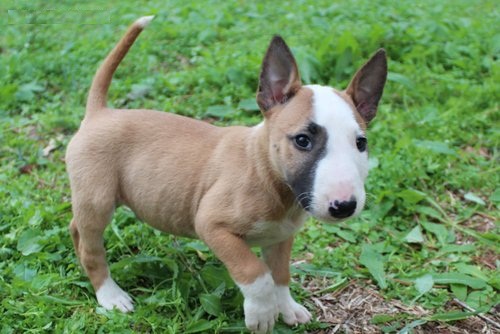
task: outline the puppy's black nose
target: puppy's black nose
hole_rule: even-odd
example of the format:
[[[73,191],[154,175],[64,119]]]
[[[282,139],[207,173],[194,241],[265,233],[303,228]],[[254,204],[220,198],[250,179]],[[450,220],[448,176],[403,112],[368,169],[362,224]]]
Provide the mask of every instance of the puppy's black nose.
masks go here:
[[[339,202],[337,200],[333,202],[335,203],[330,203],[329,210],[330,213],[333,217],[338,218],[345,218],[351,216],[354,212],[356,208],[357,203],[355,199],[353,197],[348,201]]]

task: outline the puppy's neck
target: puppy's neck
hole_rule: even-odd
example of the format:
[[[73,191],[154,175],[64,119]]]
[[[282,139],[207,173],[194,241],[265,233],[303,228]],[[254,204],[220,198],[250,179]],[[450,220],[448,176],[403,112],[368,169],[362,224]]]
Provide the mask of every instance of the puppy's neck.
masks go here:
[[[251,135],[247,142],[246,150],[251,163],[254,167],[257,178],[256,182],[259,182],[261,186],[265,189],[270,199],[276,201],[277,208],[276,215],[280,216],[287,213],[298,204],[290,187],[285,181],[285,179],[272,163],[270,153],[268,126],[265,121],[251,129]]]

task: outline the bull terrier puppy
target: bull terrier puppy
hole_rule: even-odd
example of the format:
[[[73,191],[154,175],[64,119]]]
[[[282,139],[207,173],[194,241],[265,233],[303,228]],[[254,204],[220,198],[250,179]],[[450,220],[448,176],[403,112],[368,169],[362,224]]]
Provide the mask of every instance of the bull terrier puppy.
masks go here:
[[[66,156],[67,169],[71,183],[73,216],[70,229],[77,255],[95,290],[98,303],[106,309],[116,308],[124,312],[133,311],[132,299],[112,278],[106,260],[103,233],[116,207],[125,205],[132,209],[139,219],[164,232],[203,240],[224,264],[244,295],[245,323],[249,330],[259,333],[270,332],[280,313],[288,325],[308,322],[312,318],[310,312],[294,300],[289,291],[289,263],[294,234],[300,229],[309,214],[326,222],[335,222],[359,214],[365,203],[364,181],[368,173],[368,161],[366,127],[375,115],[386,79],[387,67],[385,52],[380,49],[355,75],[346,90],[317,85],[302,85],[294,57],[282,38],[277,35],[272,39],[263,60],[257,96],[257,102],[262,112],[263,122],[253,127],[217,127],[201,121],[169,113],[149,110],[119,110],[106,107],[107,94],[113,74],[137,37],[153,17],[149,16],[137,20],[106,58],[96,73],[89,92],[85,116],[78,131],[68,145]],[[262,247],[262,260],[251,251],[252,246]]]

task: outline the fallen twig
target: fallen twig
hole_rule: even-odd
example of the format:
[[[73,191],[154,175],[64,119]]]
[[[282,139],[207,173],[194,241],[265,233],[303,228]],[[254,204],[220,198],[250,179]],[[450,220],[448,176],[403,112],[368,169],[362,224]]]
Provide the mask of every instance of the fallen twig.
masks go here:
[[[497,322],[487,317],[482,314],[478,314],[476,315],[484,321],[492,325],[498,329],[500,329],[500,324]],[[453,298],[453,301],[459,305],[467,310],[472,312],[476,312],[476,310],[456,298]]]

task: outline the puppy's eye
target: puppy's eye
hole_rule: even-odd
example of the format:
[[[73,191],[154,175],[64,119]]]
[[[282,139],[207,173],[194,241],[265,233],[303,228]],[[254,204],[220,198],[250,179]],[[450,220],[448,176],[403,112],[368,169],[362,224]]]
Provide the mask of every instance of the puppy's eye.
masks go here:
[[[310,138],[306,135],[302,134],[300,134],[294,137],[294,143],[297,148],[301,150],[310,151],[312,148],[312,142]]]
[[[364,137],[358,137],[356,140],[356,145],[359,151],[362,152],[366,151],[367,145],[367,139]]]

